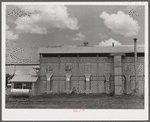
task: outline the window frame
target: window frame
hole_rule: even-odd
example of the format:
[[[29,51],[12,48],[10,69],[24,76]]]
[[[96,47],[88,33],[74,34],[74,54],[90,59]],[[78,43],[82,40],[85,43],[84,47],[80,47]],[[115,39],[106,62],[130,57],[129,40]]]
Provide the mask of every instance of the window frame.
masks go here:
[[[34,83],[30,82],[14,82],[14,89],[30,89],[31,91],[32,88],[32,84]],[[18,83],[19,85],[20,83],[19,87],[16,87]],[[26,84],[26,86],[23,85]],[[27,84],[28,84],[28,85],[27,86]]]

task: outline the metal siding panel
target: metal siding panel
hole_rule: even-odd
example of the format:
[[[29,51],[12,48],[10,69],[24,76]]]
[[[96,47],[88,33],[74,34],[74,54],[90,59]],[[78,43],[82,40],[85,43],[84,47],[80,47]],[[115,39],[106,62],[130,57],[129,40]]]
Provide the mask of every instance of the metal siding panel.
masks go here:
[[[40,94],[42,94],[46,92],[46,90],[47,86],[46,88],[47,85],[46,81],[41,81],[40,84]]]
[[[77,63],[72,63],[72,74],[73,76],[77,76]]]
[[[58,93],[58,81],[53,81],[52,88],[53,86],[53,92],[54,94]]]
[[[83,81],[79,81],[79,93],[85,93],[85,82]]]
[[[131,91],[135,90],[135,81],[131,81]]]
[[[84,63],[79,63],[79,76],[84,75]]]
[[[138,70],[137,74],[141,76],[142,75],[144,75],[144,63],[138,63],[138,67],[137,65],[138,69],[137,72]]]
[[[104,93],[105,91],[104,87],[105,89],[104,82],[105,81],[98,81],[98,86],[99,90],[98,88],[98,93]]]
[[[40,72],[41,70],[41,75],[45,75],[46,71],[46,64],[45,63],[41,63],[41,67]]]
[[[91,63],[91,71],[90,71],[92,75],[95,75],[96,77],[97,73],[97,64],[95,63]]]
[[[64,63],[60,63],[60,75],[65,75],[65,68],[66,64]]]
[[[78,81],[72,81],[71,84],[71,88],[73,91],[74,89],[76,93],[78,89],[78,87],[77,89],[78,85]]]
[[[91,92],[93,93],[97,93],[97,81],[92,81],[91,84]]]
[[[138,62],[144,63],[145,61],[145,57],[138,57]]]
[[[144,94],[144,82],[142,81],[138,81],[139,83],[139,94],[142,95]]]
[[[54,75],[58,75],[59,74],[58,67],[58,63],[53,63],[53,69],[54,67],[53,71]]]
[[[105,67],[104,63],[99,63],[99,76],[103,76],[104,75],[104,71]]]
[[[66,83],[66,81],[60,81],[60,93],[65,93]]]

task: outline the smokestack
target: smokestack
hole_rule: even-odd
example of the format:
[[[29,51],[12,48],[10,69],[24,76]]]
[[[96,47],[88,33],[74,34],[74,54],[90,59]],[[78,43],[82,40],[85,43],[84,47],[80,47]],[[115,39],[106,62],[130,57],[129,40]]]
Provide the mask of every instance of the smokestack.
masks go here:
[[[135,67],[134,65],[135,77],[135,91],[137,91],[138,84],[137,81],[137,38],[132,39],[134,40],[134,63]]]
[[[88,46],[88,42],[84,42],[84,46]]]
[[[114,47],[114,41],[112,44],[112,47]]]

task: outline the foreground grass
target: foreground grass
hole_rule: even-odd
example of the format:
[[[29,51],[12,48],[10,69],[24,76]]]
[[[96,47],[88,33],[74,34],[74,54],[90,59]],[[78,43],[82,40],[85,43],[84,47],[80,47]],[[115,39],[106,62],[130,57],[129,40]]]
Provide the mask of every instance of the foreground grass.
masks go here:
[[[118,96],[113,96],[102,94],[97,95],[93,94],[94,95],[78,94],[68,94],[70,95],[64,94],[61,94],[57,95],[42,95],[29,98],[11,98],[7,99],[6,104],[6,108],[36,108],[55,109],[144,109],[144,98],[142,95],[142,97],[130,95]]]

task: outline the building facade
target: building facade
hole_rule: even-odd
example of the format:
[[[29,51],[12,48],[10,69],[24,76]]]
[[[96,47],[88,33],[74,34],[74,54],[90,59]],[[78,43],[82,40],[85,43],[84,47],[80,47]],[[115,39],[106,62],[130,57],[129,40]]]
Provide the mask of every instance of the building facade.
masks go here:
[[[38,53],[39,53],[40,65],[39,76],[40,80],[35,83],[35,95],[44,94],[42,93],[52,94],[63,93],[67,93],[76,92],[74,93],[98,94],[102,93],[118,95],[126,94],[130,94],[136,90],[137,94],[143,95],[144,93],[144,46],[137,46],[137,57],[138,55],[137,62],[137,82],[135,79],[135,72],[134,47],[132,46],[105,47],[97,46],[65,46],[61,47],[55,47],[39,48]]]

